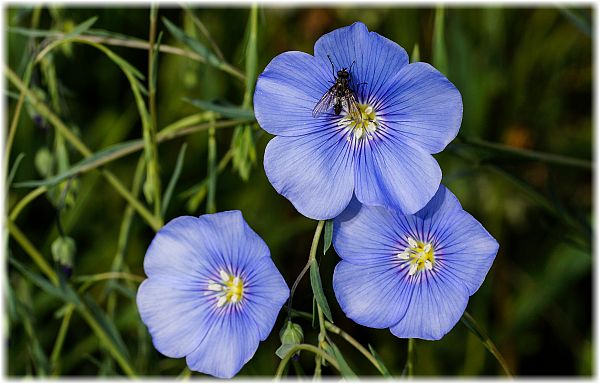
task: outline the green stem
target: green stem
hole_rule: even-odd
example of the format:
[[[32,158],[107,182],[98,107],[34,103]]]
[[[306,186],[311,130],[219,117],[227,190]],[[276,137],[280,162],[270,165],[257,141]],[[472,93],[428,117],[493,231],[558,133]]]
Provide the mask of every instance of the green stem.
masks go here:
[[[21,231],[13,222],[9,220],[7,224],[9,232],[13,237],[21,246],[34,262],[50,280],[53,284],[58,286],[59,282],[58,276],[54,270],[46,260],[43,255],[39,252]]]
[[[288,315],[289,317],[292,310],[292,301],[295,291],[301,280],[309,269],[313,261],[316,260],[316,253],[321,233],[323,228],[326,221],[318,221],[318,224],[314,234],[309,255],[309,259],[294,282],[291,289],[290,293],[290,297],[288,301]]]
[[[332,366],[337,370],[340,371],[340,368],[336,360],[331,356],[321,349],[309,344],[297,344],[289,350],[280,363],[277,369],[275,376],[275,380],[280,380],[284,370],[288,362],[293,355],[298,351],[305,350],[313,353],[324,359]]]
[[[60,376],[60,370],[58,364],[65,338],[75,306],[74,304],[68,304],[64,314],[54,346],[51,354],[50,361],[53,376]]]
[[[208,169],[207,176],[209,181],[208,185],[207,200],[206,213],[214,213],[217,211],[216,206],[216,197],[217,175],[218,175],[216,162],[217,152],[217,147],[215,135],[215,127],[210,127],[208,134]]]
[[[414,373],[414,348],[415,340],[412,338],[408,338],[408,342],[407,361],[406,365],[407,369],[407,377],[412,378]]]
[[[592,162],[582,159],[574,158],[566,156],[518,148],[498,143],[489,142],[481,139],[461,137],[459,142],[472,146],[491,150],[496,152],[539,161],[552,164],[577,167],[592,170],[593,166]]]
[[[360,352],[364,356],[371,362],[374,367],[378,369],[381,374],[385,374],[376,358],[365,348],[355,339],[349,334],[344,331],[335,325],[325,320],[324,323],[325,326],[328,331],[341,337]],[[291,312],[291,316],[296,316],[304,318],[308,320],[312,320],[312,314],[292,309]]]
[[[44,194],[47,190],[47,186],[40,186],[30,192],[16,204],[12,210],[9,215],[9,220],[13,222],[15,221],[20,213],[27,205],[38,197]]]
[[[156,90],[155,65],[154,54],[156,34],[157,12],[157,8],[156,3],[152,2],[150,12],[150,26],[148,52],[148,105],[150,117],[147,129],[148,133],[150,146],[151,163],[147,165],[149,172],[153,174],[154,184],[153,188],[154,194],[154,215],[161,218],[161,190],[160,183],[158,154],[156,134],[157,128],[156,95]]]
[[[90,157],[93,153],[84,143],[78,139],[59,118],[27,88],[15,73],[9,68],[5,66],[5,71],[10,81],[18,88],[25,93],[33,107],[41,114],[48,119],[57,130],[62,134],[65,139],[85,157]],[[153,216],[151,212],[146,209],[137,199],[132,196],[129,192],[111,172],[103,170],[102,173],[112,186],[134,207],[141,217],[145,219],[152,228],[157,232],[162,226],[162,220]]]

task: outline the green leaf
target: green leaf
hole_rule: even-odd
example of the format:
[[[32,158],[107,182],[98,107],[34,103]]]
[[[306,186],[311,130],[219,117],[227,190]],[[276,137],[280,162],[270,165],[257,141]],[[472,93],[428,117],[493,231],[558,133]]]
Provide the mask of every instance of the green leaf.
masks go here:
[[[136,151],[140,148],[140,144],[142,144],[142,140],[133,140],[110,146],[93,154],[92,156],[88,157],[77,163],[67,170],[53,177],[42,180],[34,180],[15,183],[14,187],[26,187],[24,188],[43,186],[49,186],[57,184],[66,179],[89,170],[97,168],[115,159]]]
[[[163,17],[162,20],[165,25],[171,34],[179,41],[186,45],[196,53],[206,60],[207,63],[216,67],[219,68],[225,63],[215,55],[206,47],[201,43],[187,34],[182,30],[169,21],[167,18]]]
[[[164,217],[166,213],[173,191],[181,173],[185,155],[187,147],[187,143],[184,143],[181,148],[178,155],[176,162],[175,168],[173,172],[172,176],[169,182],[163,198],[161,216]]]
[[[324,254],[327,254],[326,253],[330,247],[332,242],[333,226],[333,220],[331,219],[326,221],[325,225],[324,234]]]
[[[469,313],[465,311],[461,318],[461,322],[477,337],[478,337],[484,346],[496,359],[500,364],[504,370],[507,376],[511,377],[511,374],[507,364],[502,356],[499,351],[483,329],[480,327]]]
[[[106,315],[102,310],[96,303],[89,295],[85,295],[84,298],[85,303],[89,309],[89,313],[96,321],[100,327],[101,327],[111,340],[112,344],[116,347],[121,355],[127,360],[129,360],[129,353],[119,333],[114,324]]]
[[[77,36],[83,33],[89,29],[90,29],[92,25],[96,22],[98,18],[97,16],[94,16],[79,24],[70,32],[65,35],[64,38],[69,38]]]
[[[195,99],[183,98],[183,100],[203,110],[215,112],[223,117],[228,118],[255,120],[254,111],[235,106],[227,106],[221,105],[208,101]]]
[[[15,27],[10,27],[6,29],[10,33],[20,34],[25,36],[32,37],[49,37],[62,35],[64,31],[56,30],[44,30],[27,28]],[[65,38],[70,38],[75,37],[89,30],[92,25],[97,21],[98,17],[94,16],[79,24],[70,32],[60,37]]]
[[[340,373],[341,373],[343,377],[352,378],[357,378],[357,376],[352,370],[347,363],[338,347],[332,342],[328,341],[327,345],[325,348],[326,351],[335,358],[338,363],[340,369]]]
[[[9,173],[9,175],[7,181],[7,186],[11,186],[13,180],[17,170],[18,170],[20,164],[25,156],[25,153],[19,153],[19,154],[15,160],[13,165]]]
[[[68,286],[56,286],[40,275],[32,271],[12,257],[9,257],[9,263],[15,267],[26,278],[45,292],[64,301],[78,305],[81,303],[76,293]]]
[[[438,70],[442,73],[447,75],[447,60],[445,43],[444,36],[445,38],[444,23],[444,10],[443,6],[438,6],[435,11],[434,26],[432,47],[433,65]]]
[[[384,378],[385,377],[392,377],[392,375],[383,362],[383,361],[379,355],[375,350],[369,343],[368,347],[371,353],[377,362],[380,369],[383,373]]]
[[[313,294],[319,307],[320,307],[323,313],[328,320],[333,323],[331,312],[324,293],[322,286],[318,264],[316,260],[313,260],[310,269],[310,278]]]

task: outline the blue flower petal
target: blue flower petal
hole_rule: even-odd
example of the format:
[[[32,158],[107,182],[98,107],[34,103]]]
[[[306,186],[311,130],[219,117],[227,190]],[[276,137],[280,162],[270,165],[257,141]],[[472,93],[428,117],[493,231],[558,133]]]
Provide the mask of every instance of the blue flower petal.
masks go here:
[[[499,247],[497,242],[475,218],[461,208],[459,201],[445,186],[441,185],[439,190],[426,207],[413,216],[407,217],[399,216],[398,221],[403,231],[413,237],[433,241],[437,263],[436,270],[441,270],[454,275],[459,283],[465,286],[470,295],[477,291],[483,282],[487,273],[491,267]]]
[[[390,209],[399,210],[407,214],[412,214],[423,208],[439,188],[441,177],[441,170],[435,159],[422,149],[413,147],[391,135],[387,135],[383,131],[382,136],[371,140],[361,140],[359,151],[355,155],[356,168],[355,173],[355,192],[358,200],[365,205],[383,206]]]
[[[388,80],[395,75],[408,63],[408,56],[405,50],[394,42],[374,32],[369,32],[364,23],[356,22],[350,26],[337,29],[320,37],[316,43],[314,49],[315,57],[327,60],[327,54],[331,57],[336,71],[344,67],[348,68],[352,67],[351,71],[352,79],[360,100],[366,103],[372,100],[362,100],[368,95],[374,95],[379,93]],[[329,78],[333,79],[331,72],[331,66],[329,65]],[[358,85],[357,83],[367,82],[366,84]]]
[[[247,314],[249,318],[253,319],[259,331],[260,340],[266,340],[272,329],[282,306],[289,297],[289,289],[285,281],[270,258],[263,258],[256,262],[256,263],[247,277],[248,283],[244,287],[244,296],[243,309]]]
[[[451,330],[461,317],[467,305],[469,295],[464,286],[454,276],[439,272],[433,279],[431,274],[427,273],[415,277],[412,292],[409,296],[410,304],[405,314],[399,322],[389,329],[396,336],[402,338],[417,338],[429,340],[438,340]]]
[[[184,284],[188,281],[197,281],[199,277],[213,275],[217,278],[220,269],[224,269],[234,272],[244,268],[259,258],[270,257],[269,249],[262,239],[246,224],[240,211],[228,211],[215,214],[204,215],[198,218],[189,216],[178,217],[167,224],[158,232],[147,251],[144,261],[144,269],[148,277],[157,278],[177,284]]]
[[[353,199],[346,210],[340,215],[334,219],[334,228],[332,240],[336,252],[344,260],[359,265],[376,263],[382,261],[388,260],[402,250],[398,245],[400,238],[406,238],[399,230],[395,218],[384,207],[366,206]]]
[[[386,328],[394,325],[401,319],[410,303],[410,292],[411,286],[407,283],[401,270],[392,265],[389,259],[377,263],[373,263],[367,266],[363,265],[356,265],[342,260],[335,268],[333,278],[333,285],[336,298],[341,308],[347,317],[359,324],[375,328]],[[370,257],[366,253],[364,257]]]
[[[343,136],[333,131],[296,137],[287,137],[279,136],[272,139],[265,148],[264,165],[266,175],[276,191],[290,200],[296,209],[303,215],[316,220],[321,220],[333,218],[343,211],[352,197],[354,183],[353,158],[350,143],[345,140]]]
[[[153,343],[157,350],[167,356],[174,358],[183,357],[195,350],[208,331],[204,326],[212,311],[214,304],[198,290],[182,288],[161,283],[160,279],[146,279],[139,287],[136,300],[138,309],[142,320],[147,326],[152,337]]]
[[[324,115],[318,118],[313,118],[312,113],[315,106],[332,85],[325,80],[331,78],[329,62],[317,59],[310,55],[302,52],[293,51],[280,54],[273,59],[258,78],[254,95],[254,110],[256,118],[261,127],[271,134],[285,136],[298,136],[306,133],[318,131],[328,127],[328,115]]]
[[[220,316],[211,317],[205,325],[209,331],[195,350],[186,356],[186,361],[190,369],[206,373],[221,378],[232,378],[252,357],[259,345],[259,333],[251,319],[242,311],[238,311],[234,309],[229,312],[220,312]]]
[[[390,78],[381,93],[382,99],[377,102],[378,116],[391,130],[395,136],[413,146],[426,149],[430,153],[437,153],[443,150],[456,136],[459,130],[462,118],[463,107],[460,93],[452,83],[442,74],[430,65],[426,63],[414,63],[403,67],[397,75]]]

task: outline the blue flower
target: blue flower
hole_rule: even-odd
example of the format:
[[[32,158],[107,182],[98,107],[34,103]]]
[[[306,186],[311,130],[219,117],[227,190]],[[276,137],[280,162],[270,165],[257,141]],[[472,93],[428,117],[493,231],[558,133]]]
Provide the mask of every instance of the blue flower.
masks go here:
[[[327,219],[335,217],[345,209],[354,194],[362,204],[382,206],[412,214],[424,207],[438,189],[441,179],[441,170],[432,155],[441,151],[457,135],[462,118],[462,101],[460,93],[443,75],[430,65],[422,62],[409,64],[406,52],[401,46],[374,32],[369,32],[363,23],[355,24],[335,30],[321,37],[315,44],[314,56],[296,51],[282,53],[272,60],[258,79],[254,96],[254,109],[257,120],[264,130],[277,136],[270,141],[265,151],[264,164],[266,175],[275,189],[289,200],[301,214],[314,219]],[[349,113],[346,103],[340,115],[336,115],[334,106],[313,118],[313,109],[332,86],[337,75],[333,73],[345,68],[350,72],[350,86],[357,99],[359,113]]]
[[[406,215],[377,207],[360,206],[354,199],[346,211],[334,221],[333,243],[336,251],[342,260],[334,270],[333,284],[336,297],[345,314],[359,324],[374,328],[389,328],[395,336],[402,338],[440,339],[456,324],[465,310],[469,297],[478,290],[492,264],[498,249],[498,244],[482,225],[463,209],[454,195],[442,185],[428,204],[414,215]]]
[[[144,269],[148,277],[141,285],[137,294],[137,305],[143,322],[147,325],[156,349],[164,355],[175,358],[186,357],[187,364],[191,369],[222,378],[229,378],[235,375],[254,354],[260,341],[266,339],[273,327],[279,311],[289,295],[289,290],[284,280],[272,261],[267,244],[246,224],[240,211],[229,211],[197,217],[184,216],[172,220],[157,233],[145,255]]]

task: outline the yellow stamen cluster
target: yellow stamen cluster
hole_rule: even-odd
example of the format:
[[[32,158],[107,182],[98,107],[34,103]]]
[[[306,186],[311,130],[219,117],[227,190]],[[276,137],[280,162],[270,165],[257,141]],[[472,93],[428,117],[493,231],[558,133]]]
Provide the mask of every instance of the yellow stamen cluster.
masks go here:
[[[358,104],[358,113],[353,114],[349,113],[344,118],[339,121],[338,125],[346,130],[352,134],[348,136],[348,140],[354,139],[369,138],[373,138],[372,134],[376,131],[379,125],[375,111],[372,106],[364,104]]]
[[[409,267],[408,275],[412,276],[424,270],[432,270],[435,262],[433,246],[429,243],[418,241],[409,236],[407,237],[408,247],[404,248],[406,249],[395,256],[402,261],[404,265]]]
[[[219,273],[221,280],[220,282],[215,282],[209,279],[207,289],[215,293],[215,297],[217,301],[216,307],[221,307],[228,303],[235,304],[242,300],[244,291],[242,278],[229,274],[221,269]],[[206,293],[210,295],[210,292]]]

